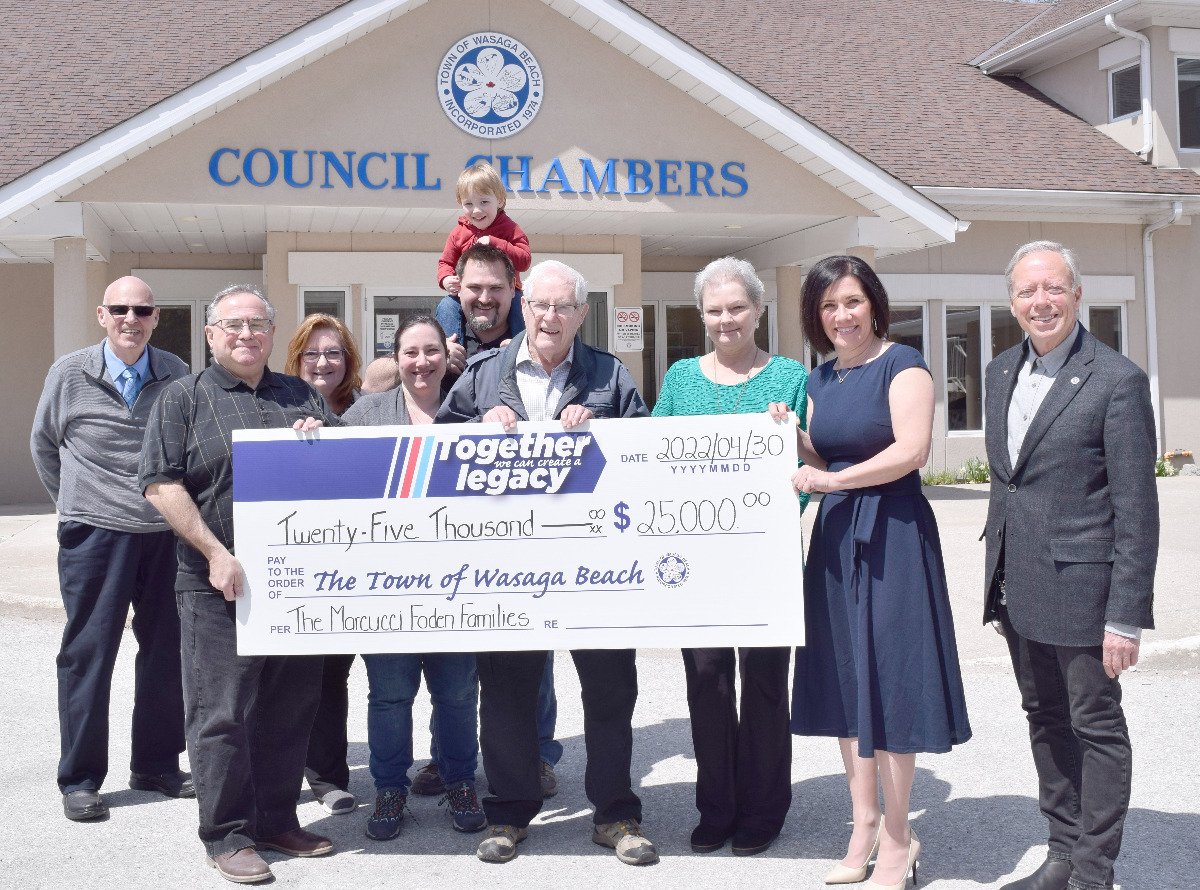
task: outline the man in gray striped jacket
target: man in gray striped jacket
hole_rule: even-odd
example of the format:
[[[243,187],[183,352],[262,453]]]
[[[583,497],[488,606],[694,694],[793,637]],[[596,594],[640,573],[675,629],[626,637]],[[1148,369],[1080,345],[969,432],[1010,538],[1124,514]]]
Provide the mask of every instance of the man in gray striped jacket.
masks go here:
[[[132,628],[139,647],[135,665],[130,787],[177,797],[194,797],[191,775],[179,770],[179,755],[184,749],[179,620],[174,597],[175,539],[165,521],[140,493],[138,466],[145,427],[153,404],[167,383],[190,372],[177,356],[147,345],[160,316],[150,287],[130,275],[111,283],[96,314],[107,335],[100,343],[63,356],[50,368],[38,406],[30,440],[35,468],[58,509],[59,572],[66,622],[57,664],[61,752],[57,778],[67,819],[82,821],[105,818],[109,810],[98,792],[107,774],[109,696],[114,665],[130,605],[135,609]]]

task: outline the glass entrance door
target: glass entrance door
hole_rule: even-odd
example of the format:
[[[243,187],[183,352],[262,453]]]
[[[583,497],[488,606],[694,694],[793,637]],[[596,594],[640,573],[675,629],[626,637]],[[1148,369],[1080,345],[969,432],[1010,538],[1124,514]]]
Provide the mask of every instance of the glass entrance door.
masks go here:
[[[170,352],[181,358],[193,372],[199,372],[211,362],[211,354],[204,333],[204,317],[207,301],[156,300],[160,312],[159,323],[152,335],[151,341],[152,345]]]
[[[368,362],[376,358],[392,356],[394,352],[394,336],[400,325],[405,319],[418,315],[433,315],[437,305],[443,295],[439,292],[398,294],[393,290],[368,294],[368,304],[363,334],[363,352]]]

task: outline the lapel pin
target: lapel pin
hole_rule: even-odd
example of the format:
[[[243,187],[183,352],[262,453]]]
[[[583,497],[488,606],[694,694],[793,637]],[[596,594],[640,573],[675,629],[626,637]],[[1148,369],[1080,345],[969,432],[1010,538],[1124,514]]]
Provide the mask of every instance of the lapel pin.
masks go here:
[[[1080,382],[1080,378],[1076,376],[1076,377],[1071,378],[1070,383],[1073,385],[1078,385]]]

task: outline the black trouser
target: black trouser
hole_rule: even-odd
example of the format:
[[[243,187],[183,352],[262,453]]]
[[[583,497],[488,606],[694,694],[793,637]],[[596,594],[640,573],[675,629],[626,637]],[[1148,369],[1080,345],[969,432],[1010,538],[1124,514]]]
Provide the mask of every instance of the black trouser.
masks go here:
[[[1113,866],[1120,849],[1124,821],[1130,800],[1132,752],[1122,707],[1120,683],[1104,673],[1101,646],[1073,647],[1044,644],[1023,638],[1011,628],[1005,608],[1000,613],[1028,721],[1034,762],[1038,773],[1040,806],[1049,823],[1049,857],[1071,860],[1071,885],[1091,890],[1113,886]]]
[[[779,833],[791,803],[791,742],[788,682],[791,651],[790,647],[738,648],[736,666],[733,648],[682,649],[693,743],[697,767],[696,804],[702,825],[718,830],[747,829]],[[736,675],[741,670],[741,719],[738,715]]]
[[[347,725],[348,715],[348,678],[355,655],[324,655],[319,702],[309,739],[305,773],[314,794],[319,798],[336,789],[347,790],[349,782]]]
[[[101,787],[108,770],[109,708],[112,675],[129,608],[134,607],[132,630],[138,645],[135,667],[130,769],[136,773],[161,774],[177,771],[184,746],[179,624],[173,589],[176,564],[173,532],[130,533],[105,529],[67,520],[58,526],[60,587],[67,619],[57,660],[58,697],[61,749],[57,780],[62,793]]]
[[[542,806],[537,718],[538,694],[548,654],[544,651],[480,653],[477,658],[480,687],[480,742],[490,794],[481,801],[489,823],[526,827]],[[635,650],[572,650],[581,685],[586,753],[585,791],[594,808],[594,823],[601,824],[628,819],[641,819],[641,802],[631,789],[632,728],[631,722],[637,696]]]
[[[199,807],[199,836],[211,856],[252,846],[257,838],[269,838],[299,827],[296,811],[308,739],[319,696],[322,658],[313,656],[237,656],[235,604],[210,591],[182,591],[178,595],[182,631],[183,671],[187,742]]]

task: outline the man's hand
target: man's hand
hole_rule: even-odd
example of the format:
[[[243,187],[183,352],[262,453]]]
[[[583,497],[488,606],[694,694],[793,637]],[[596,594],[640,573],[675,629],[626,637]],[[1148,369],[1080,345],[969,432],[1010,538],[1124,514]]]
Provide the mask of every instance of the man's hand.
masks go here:
[[[226,550],[222,549],[209,560],[209,581],[212,586],[221,592],[225,600],[231,602],[244,594],[245,580],[243,569],[238,559]]]
[[[564,430],[569,430],[585,423],[594,417],[593,412],[585,406],[573,404],[567,406],[561,413],[560,417]]]
[[[1141,641],[1111,632],[1106,630],[1103,642],[1103,664],[1106,674],[1111,678],[1116,679],[1125,670],[1137,664]]]
[[[307,417],[303,419],[295,421],[292,426],[293,430],[303,433],[311,433],[323,426],[323,421],[312,417]]]
[[[458,340],[458,333],[450,335],[447,339],[447,348],[448,352],[447,367],[447,371],[451,374],[460,376],[465,368],[466,358],[465,347]]]
[[[482,418],[482,422],[497,422],[502,424],[505,432],[513,432],[518,421],[518,417],[511,407],[504,405],[497,405],[489,410]]]
[[[449,275],[444,278],[442,282],[442,286],[444,290],[453,295],[458,295],[461,287],[461,278],[456,275]]]

